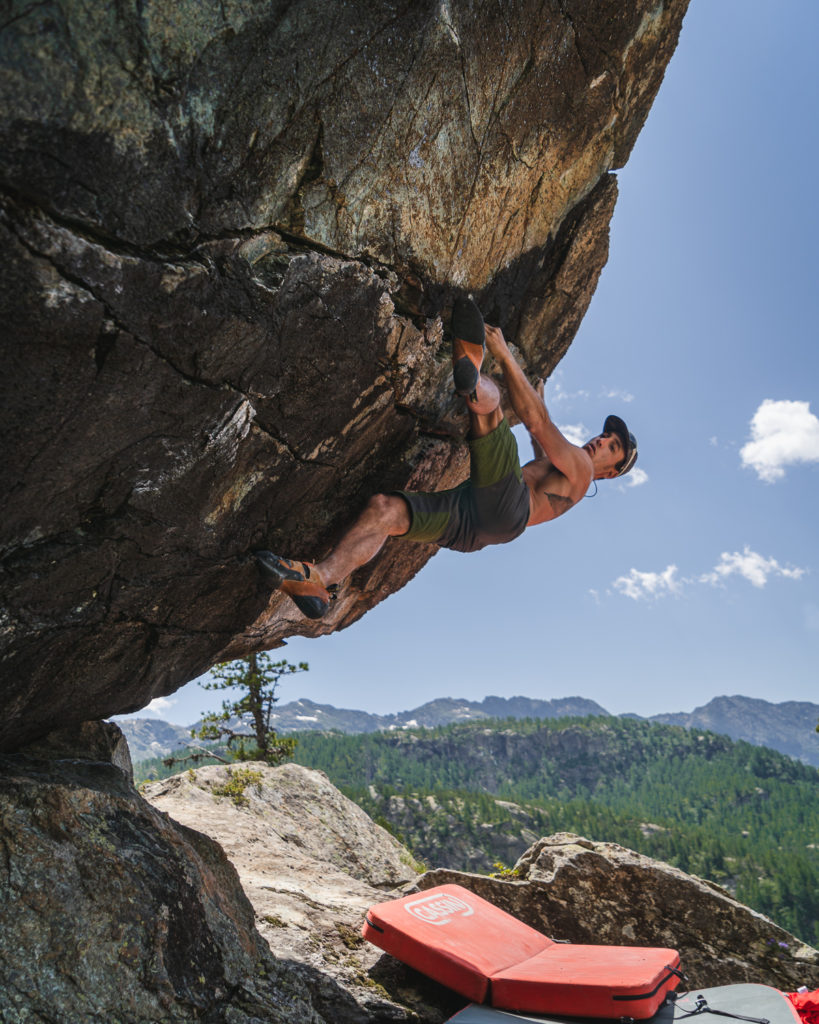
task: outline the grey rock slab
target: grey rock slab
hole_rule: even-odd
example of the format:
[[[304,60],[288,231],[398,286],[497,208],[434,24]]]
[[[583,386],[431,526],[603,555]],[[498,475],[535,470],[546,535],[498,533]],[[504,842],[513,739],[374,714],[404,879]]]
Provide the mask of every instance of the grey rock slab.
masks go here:
[[[208,766],[142,786],[147,800],[177,821],[201,830],[218,843],[237,870],[244,890],[254,909],[257,926],[276,957],[304,970],[318,1011],[337,1024],[370,1021],[442,1021],[459,1005],[457,997],[383,956],[380,950],[363,940],[361,930],[368,907],[412,889],[420,869],[406,849],[328,781],[324,773],[289,764],[274,768],[249,761],[235,766]],[[244,790],[232,799],[223,788],[245,779]]]
[[[288,963],[276,960],[254,926],[254,914],[230,862],[216,842],[157,811],[134,790],[127,768],[117,766],[122,736],[114,725],[86,723],[70,743],[65,729],[50,750],[47,740],[24,753],[0,757],[0,817],[3,855],[0,894],[0,1019],[6,1024],[76,1024],[81,1021],[117,1024],[183,1024],[221,1021],[238,1024],[330,1024],[314,1008],[310,986]]]

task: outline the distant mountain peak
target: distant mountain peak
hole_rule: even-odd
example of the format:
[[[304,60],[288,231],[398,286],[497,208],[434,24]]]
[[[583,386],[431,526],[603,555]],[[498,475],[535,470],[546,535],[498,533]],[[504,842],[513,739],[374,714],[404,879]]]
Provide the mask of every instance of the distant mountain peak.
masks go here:
[[[479,701],[447,696],[434,699],[407,711],[382,715],[318,703],[305,697],[275,707],[272,724],[279,733],[310,731],[337,731],[348,734],[436,727],[454,723],[484,719],[523,718],[546,719],[566,717],[609,716],[610,712],[594,701],[577,696],[545,699],[522,696],[506,697],[491,695]],[[739,695],[722,695],[689,712],[666,713],[650,716],[647,721],[707,730],[776,750],[807,763],[819,766],[819,736],[814,732],[819,716],[819,704],[796,701],[775,702]],[[134,761],[167,754],[190,741],[189,730],[154,719],[131,718],[117,722],[127,736]],[[630,713],[618,717],[641,718],[638,714]]]

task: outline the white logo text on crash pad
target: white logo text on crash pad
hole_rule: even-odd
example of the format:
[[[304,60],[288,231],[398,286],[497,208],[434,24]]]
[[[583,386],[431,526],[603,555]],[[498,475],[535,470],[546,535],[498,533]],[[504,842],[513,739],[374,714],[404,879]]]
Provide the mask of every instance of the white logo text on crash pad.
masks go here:
[[[465,917],[471,916],[474,912],[473,908],[461,898],[452,894],[435,894],[405,903],[405,909],[411,914],[423,922],[435,925],[445,925],[456,916]]]

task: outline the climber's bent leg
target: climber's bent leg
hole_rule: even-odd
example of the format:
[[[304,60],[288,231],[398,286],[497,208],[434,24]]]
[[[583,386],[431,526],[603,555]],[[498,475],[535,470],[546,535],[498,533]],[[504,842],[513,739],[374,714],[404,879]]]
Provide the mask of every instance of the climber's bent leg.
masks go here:
[[[328,611],[339,581],[375,556],[389,536],[406,533],[410,525],[410,511],[404,499],[396,495],[377,494],[370,499],[365,509],[327,558],[316,564],[283,558],[268,551],[256,551],[256,559],[264,575],[274,587],[290,596],[303,613],[311,618],[320,618]]]
[[[410,512],[405,500],[398,495],[376,494],[370,500],[362,513],[342,537],[333,552],[315,567],[326,584],[337,584],[357,568],[371,560],[379,551],[389,536],[401,536],[410,529]]]

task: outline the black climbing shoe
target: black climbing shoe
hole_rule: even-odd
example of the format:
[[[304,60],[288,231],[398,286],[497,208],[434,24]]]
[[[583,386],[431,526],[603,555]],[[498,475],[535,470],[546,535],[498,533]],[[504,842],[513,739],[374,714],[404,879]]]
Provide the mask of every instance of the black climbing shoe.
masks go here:
[[[319,619],[328,612],[331,601],[336,599],[337,584],[325,587],[314,565],[307,562],[292,560],[275,555],[269,551],[255,551],[255,557],[265,577],[273,584],[273,588],[280,590],[291,598],[303,614],[312,619]]]
[[[485,351],[485,331],[483,317],[472,297],[457,299],[453,307],[450,326],[453,336],[452,358],[453,362],[453,376],[455,392],[463,396],[475,396]]]

